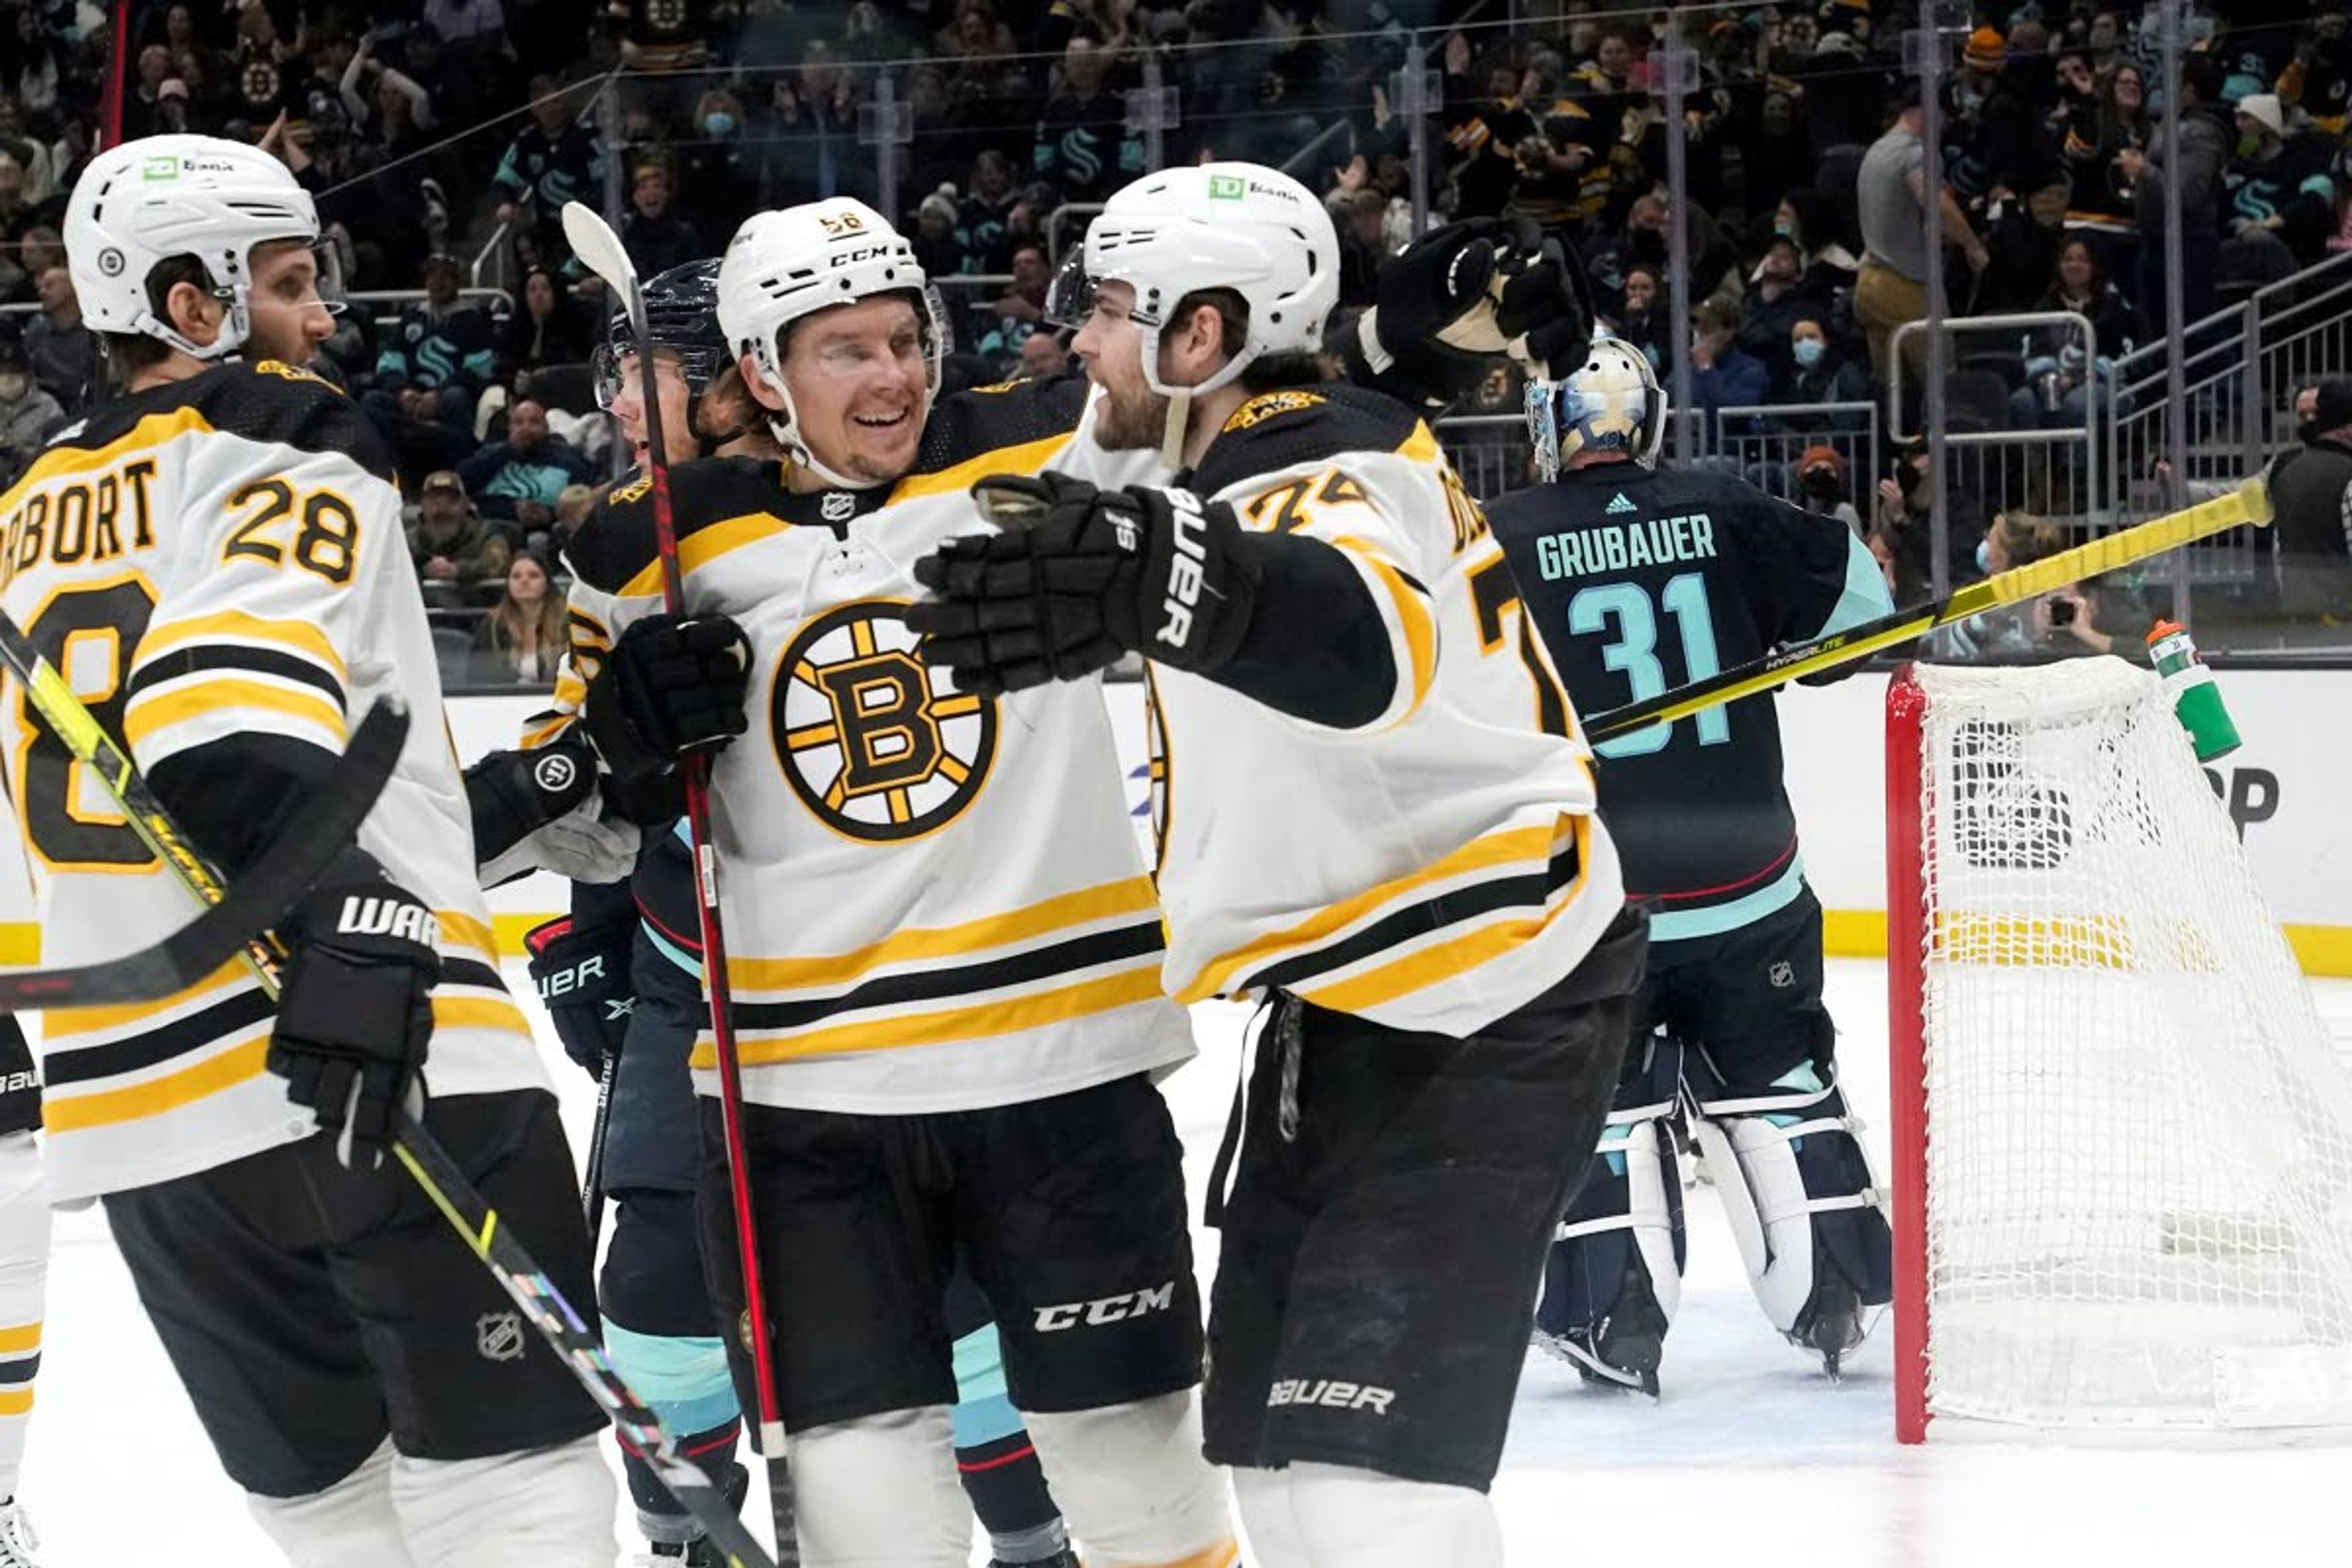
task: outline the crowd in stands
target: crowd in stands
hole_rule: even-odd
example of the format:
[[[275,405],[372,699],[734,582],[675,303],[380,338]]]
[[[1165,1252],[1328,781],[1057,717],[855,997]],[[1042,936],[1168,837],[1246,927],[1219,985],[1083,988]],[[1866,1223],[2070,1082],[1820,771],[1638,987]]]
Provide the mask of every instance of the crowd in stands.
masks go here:
[[[2015,334],[1997,418],[2079,424],[2119,356],[2163,330],[2163,192],[2180,188],[2187,316],[2352,247],[2352,56],[2343,8],[2200,0],[2191,16],[2176,171],[2166,168],[2156,45],[2140,11],[2086,0],[1980,0],[1947,86],[1940,171],[1923,170],[1917,88],[1897,58],[1914,9],[1900,0],[1823,0],[1680,13],[1698,68],[1685,110],[1691,336],[1670,331],[1663,12],[1521,5],[1516,26],[1452,26],[1433,0],[184,0],[135,6],[120,110],[124,135],[187,130],[251,140],[278,153],[319,201],[349,290],[402,293],[349,310],[327,355],[390,441],[414,506],[412,545],[425,589],[484,679],[545,679],[547,627],[561,623],[561,533],[613,462],[584,368],[607,305],[562,243],[562,204],[612,201],[642,274],[715,253],[751,211],[835,193],[882,202],[881,144],[895,148],[898,218],[954,309],[958,377],[968,384],[1064,368],[1066,339],[1045,317],[1054,260],[1083,229],[1085,209],[1146,166],[1151,139],[1129,94],[1153,80],[1177,110],[1158,137],[1166,161],[1232,156],[1283,164],[1327,192],[1341,238],[1344,301],[1366,303],[1379,258],[1410,237],[1412,132],[1390,93],[1417,37],[1443,95],[1425,129],[1434,217],[1519,215],[1577,247],[1611,326],[1671,374],[1687,366],[1693,403],[1717,425],[1753,409],[1848,405],[1780,421],[1825,443],[1775,467],[1770,482],[1867,527],[1902,465],[1859,471],[1851,408],[1885,395],[1900,325],[1926,314],[1921,200],[1944,195],[1949,313],[2073,310],[2094,327]],[[0,299],[25,309],[0,319],[0,466],[12,470],[99,390],[100,363],[77,310],[57,231],[67,194],[101,132],[109,23],[93,0],[20,0],[0,32]],[[1520,391],[1500,374],[1472,400],[1475,412],[1516,412]],[[881,108],[886,83],[903,121],[898,142]]]

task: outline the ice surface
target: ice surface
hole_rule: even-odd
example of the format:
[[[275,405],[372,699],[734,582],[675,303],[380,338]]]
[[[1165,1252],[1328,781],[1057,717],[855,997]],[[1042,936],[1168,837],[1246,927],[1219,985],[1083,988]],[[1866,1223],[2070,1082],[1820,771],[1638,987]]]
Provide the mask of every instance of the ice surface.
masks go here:
[[[1532,1356],[1497,1493],[1516,1565],[1667,1562],[1745,1568],[2037,1568],[2043,1564],[2196,1568],[2290,1552],[2316,1563],[2346,1560],[2342,1481],[2352,1457],[2342,1443],[2111,1448],[1969,1440],[1902,1452],[1892,1440],[1887,1324],[1852,1359],[1846,1382],[1834,1386],[1769,1330],[1754,1306],[1711,1191],[1691,1194],[1691,1268],[1681,1318],[1667,1346],[1662,1403],[1585,1392],[1569,1368]],[[98,1211],[59,1216],[44,1361],[22,1494],[44,1538],[44,1568],[253,1568],[279,1561],[224,1477],[139,1308]],[[1828,977],[1850,1100],[1867,1121],[1874,1156],[1885,1156],[1885,972],[1874,962],[1832,961]],[[1234,1083],[1244,1010],[1214,1004],[1196,1013],[1203,1056],[1168,1086],[1191,1158],[1196,1200]],[[2352,1042],[2352,982],[2321,983],[2320,1003],[2338,1037]],[[583,1139],[593,1091],[581,1074],[558,1063],[575,1142]],[[1203,1275],[1214,1267],[1213,1234],[1201,1241]]]

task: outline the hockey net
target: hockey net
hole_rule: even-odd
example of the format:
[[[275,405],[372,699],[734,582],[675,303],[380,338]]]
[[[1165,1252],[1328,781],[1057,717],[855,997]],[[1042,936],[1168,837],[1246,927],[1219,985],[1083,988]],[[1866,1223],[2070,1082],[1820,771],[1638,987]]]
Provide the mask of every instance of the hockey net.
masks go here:
[[[1889,982],[1893,1006],[1898,1436],[1917,1442],[1931,1415],[2060,1429],[2214,1430],[2352,1423],[2352,1082],[2158,681],[2150,672],[2105,658],[2031,668],[1918,668],[1889,687]]]

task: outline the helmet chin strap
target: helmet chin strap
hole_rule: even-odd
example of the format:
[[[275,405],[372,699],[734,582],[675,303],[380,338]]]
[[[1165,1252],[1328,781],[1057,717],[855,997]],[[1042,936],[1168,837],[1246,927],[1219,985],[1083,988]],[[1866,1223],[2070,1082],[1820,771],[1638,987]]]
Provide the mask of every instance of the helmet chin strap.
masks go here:
[[[1193,402],[1199,395],[1220,389],[1237,378],[1256,355],[1246,350],[1202,381],[1186,387],[1163,384],[1158,373],[1160,329],[1153,325],[1140,333],[1145,380],[1153,391],[1169,400],[1160,455],[1163,463],[1172,470],[1184,468],[1185,449]]]
[[[787,456],[798,466],[808,468],[833,488],[862,491],[879,488],[888,481],[872,479],[858,479],[842,475],[818,459],[812,447],[799,434],[796,413],[789,391],[778,378],[769,378],[763,372],[762,382],[782,401],[782,409],[770,411],[767,423]]]

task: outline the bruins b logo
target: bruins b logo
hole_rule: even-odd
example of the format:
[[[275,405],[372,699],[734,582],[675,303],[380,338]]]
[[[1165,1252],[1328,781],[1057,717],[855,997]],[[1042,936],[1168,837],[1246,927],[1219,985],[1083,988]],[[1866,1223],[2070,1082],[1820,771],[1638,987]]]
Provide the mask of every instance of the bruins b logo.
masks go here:
[[[854,839],[888,841],[919,837],[951,820],[977,797],[993,759],[998,723],[995,703],[954,689],[948,673],[927,667],[916,653],[917,636],[905,626],[903,603],[864,601],[836,607],[809,621],[787,649],[777,672],[771,713],[780,763],[796,795],[830,828]]]

